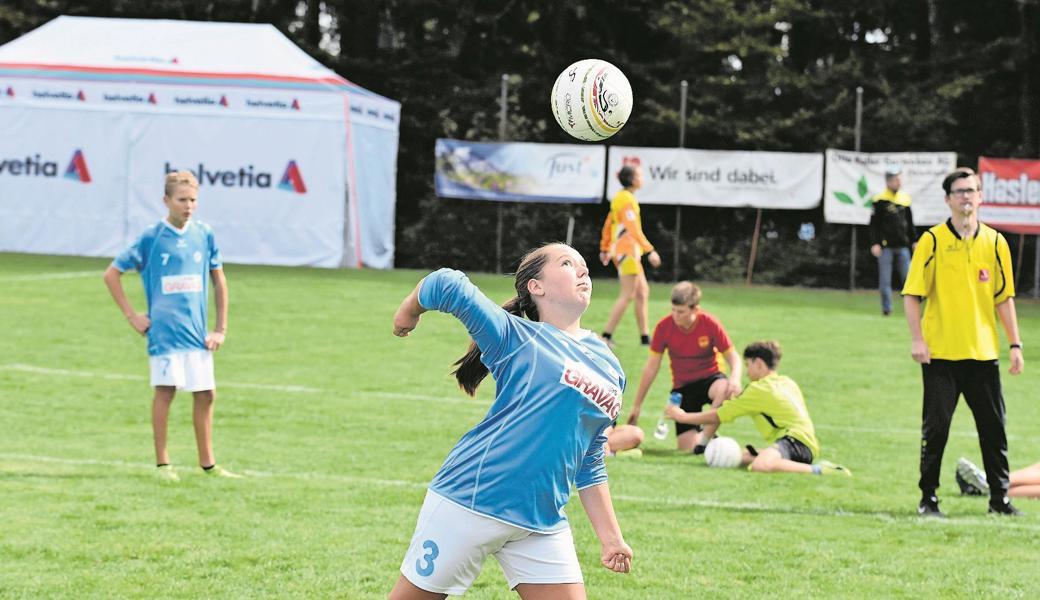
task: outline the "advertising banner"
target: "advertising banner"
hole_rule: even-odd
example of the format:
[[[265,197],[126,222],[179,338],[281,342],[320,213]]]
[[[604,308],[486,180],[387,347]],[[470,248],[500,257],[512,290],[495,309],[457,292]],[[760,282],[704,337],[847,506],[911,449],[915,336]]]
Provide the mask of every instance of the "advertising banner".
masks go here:
[[[125,145],[112,142],[124,136],[128,121],[125,116],[114,113],[93,112],[49,111],[13,106],[0,106],[0,205],[0,251],[93,256],[113,256],[122,249],[125,231],[126,171],[127,157]]]
[[[821,154],[753,151],[726,151],[614,146],[610,148],[607,190],[609,198],[622,188],[615,175],[624,165],[637,165],[642,168],[643,184],[637,195],[640,204],[660,204],[781,209],[806,209],[818,206],[822,194],[823,162]]]
[[[978,171],[982,181],[983,204],[980,209],[980,220],[988,225],[1007,232],[1034,234],[1040,234],[1040,160],[1008,159],[1000,159],[980,157]]]
[[[826,174],[824,200],[824,217],[828,223],[869,225],[872,212],[872,197],[885,189],[885,171],[895,167],[901,168],[901,190],[910,194],[913,220],[917,226],[929,226],[947,220],[949,214],[941,184],[944,177],[956,167],[956,155],[952,152],[924,153],[860,153],[829,148],[826,152]]]
[[[435,149],[436,166],[435,179],[436,194],[441,197],[503,201],[569,203],[599,203],[603,197],[603,169],[606,147],[598,145],[543,144],[539,143],[478,143],[447,139],[437,139]]]
[[[341,96],[337,94],[297,90],[276,90],[248,89],[217,85],[205,88],[164,84],[144,85],[135,82],[115,81],[73,81],[21,79],[6,80],[0,76],[0,97],[5,105],[77,110],[105,110],[150,113],[166,113],[177,112],[216,115],[222,117],[234,114],[253,115],[272,115],[281,118],[311,118],[318,116],[340,119],[344,118],[344,108]],[[377,123],[384,120],[382,113],[376,110]],[[387,114],[392,125],[396,124],[394,114]],[[374,110],[366,108],[359,111],[362,116]],[[358,96],[358,102],[364,102],[364,97]]]
[[[226,261],[235,263],[340,267],[343,252],[346,193],[342,149],[345,134],[342,122],[237,118],[187,118],[181,115],[158,115],[136,121],[131,137],[127,244],[145,228],[167,215],[162,200],[164,175],[169,172],[182,169],[192,171],[200,182],[197,218],[212,226]]]

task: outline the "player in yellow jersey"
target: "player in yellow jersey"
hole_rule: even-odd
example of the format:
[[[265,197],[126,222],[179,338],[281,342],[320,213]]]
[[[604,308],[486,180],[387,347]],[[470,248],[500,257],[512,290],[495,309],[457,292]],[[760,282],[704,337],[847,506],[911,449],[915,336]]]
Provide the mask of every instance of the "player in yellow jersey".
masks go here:
[[[922,367],[923,399],[919,486],[922,494],[917,513],[927,517],[943,517],[937,497],[941,462],[957,400],[962,393],[974,416],[989,487],[991,513],[1014,516],[1020,514],[1008,501],[1009,472],[1005,426],[1005,405],[1001,389],[995,314],[999,316],[1010,344],[1010,374],[1020,374],[1024,364],[1014,301],[1014,283],[1009,246],[1001,234],[977,220],[982,199],[979,179],[971,169],[961,168],[947,175],[942,183],[952,218],[927,230],[921,237],[914,252],[908,277],[902,291],[906,316],[911,334],[911,355]],[[921,300],[927,300],[922,318]]]
[[[751,447],[744,453],[743,464],[749,465],[749,470],[759,472],[781,472],[852,475],[848,468],[826,461],[813,462],[819,457],[820,446],[800,388],[793,380],[775,372],[782,354],[779,344],[775,340],[750,343],[743,352],[746,370],[751,382],[740,395],[724,402],[720,407],[698,412],[687,412],[670,403],[665,414],[677,422],[693,425],[714,426],[730,422],[741,416],[750,416],[763,437],[770,446],[759,452],[753,452]]]
[[[639,205],[633,193],[642,186],[642,172],[640,167],[627,165],[618,172],[618,179],[623,187],[613,198],[610,209],[603,226],[600,245],[600,260],[605,266],[612,259],[618,272],[621,289],[618,297],[614,304],[602,335],[611,344],[614,331],[630,302],[635,301],[635,316],[643,345],[649,345],[648,312],[649,287],[641,261],[644,253],[651,265],[656,268],[661,265],[661,259],[642,231]]]

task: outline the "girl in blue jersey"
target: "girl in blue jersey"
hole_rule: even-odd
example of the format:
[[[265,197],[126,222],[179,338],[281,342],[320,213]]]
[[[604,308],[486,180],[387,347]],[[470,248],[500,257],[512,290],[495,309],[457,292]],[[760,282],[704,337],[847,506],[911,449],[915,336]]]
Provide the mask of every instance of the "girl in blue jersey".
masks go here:
[[[472,396],[489,371],[496,382],[496,398],[485,418],[459,440],[430,484],[399,578],[389,597],[393,600],[442,598],[466,592],[490,553],[499,561],[509,584],[525,600],[544,598],[585,599],[585,588],[564,509],[574,485],[601,544],[602,566],[623,574],[631,569],[632,550],[624,541],[613,510],[604,465],[604,432],[619,413],[625,378],[613,353],[594,333],[580,328],[580,319],[590,303],[592,285],[585,261],[572,247],[550,243],[525,255],[514,278],[517,296],[500,307],[487,298],[460,272],[442,269],[427,276],[402,303],[394,317],[394,335],[405,337],[418,325],[421,313],[431,310],[449,312],[463,322],[473,340],[468,353],[458,361],[455,375],[461,387]]]

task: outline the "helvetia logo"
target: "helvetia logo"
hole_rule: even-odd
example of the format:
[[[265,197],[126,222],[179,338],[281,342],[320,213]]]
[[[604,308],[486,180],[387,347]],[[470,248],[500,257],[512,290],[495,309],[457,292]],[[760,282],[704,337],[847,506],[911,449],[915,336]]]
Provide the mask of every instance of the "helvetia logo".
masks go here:
[[[222,95],[220,99],[219,104],[224,107],[228,107],[228,102],[226,96]]]
[[[220,186],[231,188],[271,188],[272,173],[264,171],[255,171],[253,164],[236,169],[210,169],[203,163],[199,163],[196,169],[189,169],[202,185]],[[181,169],[181,167],[175,167],[167,161],[164,165],[164,173],[168,174]]]
[[[15,93],[13,88],[9,86],[6,89],[6,95],[11,98],[15,98]]]
[[[0,176],[8,175],[15,176],[55,178],[59,175],[59,162],[43,159],[40,154],[27,155],[24,159],[14,159],[0,158]],[[65,178],[84,183],[91,183],[91,177],[82,150],[76,149],[64,174]]]
[[[79,89],[77,96],[77,100],[82,101],[86,101],[86,97],[83,91]]]
[[[294,98],[291,105],[291,109],[299,111],[301,108],[300,104],[298,100]]]
[[[157,101],[156,97],[154,93],[150,93],[148,97],[148,103],[151,104],[156,105]]]
[[[81,149],[77,149],[74,153],[67,168],[64,176],[70,179],[77,180],[83,183],[91,183],[91,177]]]
[[[302,175],[294,159],[290,160],[283,175],[278,187],[283,190],[289,191],[293,191],[298,194],[305,194],[307,191]]]

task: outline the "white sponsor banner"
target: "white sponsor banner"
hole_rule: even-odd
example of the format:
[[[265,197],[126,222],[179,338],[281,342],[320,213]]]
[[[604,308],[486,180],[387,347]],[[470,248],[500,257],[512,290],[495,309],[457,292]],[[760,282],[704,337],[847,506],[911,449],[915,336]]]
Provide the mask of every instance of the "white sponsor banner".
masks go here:
[[[885,170],[894,167],[901,168],[902,190],[910,194],[914,225],[928,226],[945,221],[950,216],[941,183],[944,177],[956,167],[956,155],[952,152],[920,153],[860,153],[829,148],[826,152],[826,175],[824,201],[824,214],[826,222],[849,224],[869,224],[872,211],[872,197],[885,189]]]
[[[753,151],[727,151],[611,146],[609,152],[607,197],[611,197],[622,188],[614,175],[625,165],[640,165],[643,173],[643,186],[636,194],[641,204],[671,204],[728,207],[751,207],[775,209],[808,209],[818,205],[822,194],[823,160],[821,154]]]
[[[113,256],[122,249],[125,226],[125,196],[127,155],[125,145],[112,142],[126,135],[127,118],[117,113],[84,113],[43,110],[0,104],[0,182],[0,251],[97,256]]]
[[[314,121],[237,118],[215,119],[186,117],[182,115],[159,115],[139,120],[132,135],[127,243],[168,213],[162,201],[164,173],[182,169],[191,170],[201,182],[196,217],[212,226],[225,261],[254,264],[339,266],[342,258],[345,196],[345,178],[342,154],[345,132],[342,123]]]

